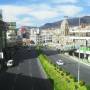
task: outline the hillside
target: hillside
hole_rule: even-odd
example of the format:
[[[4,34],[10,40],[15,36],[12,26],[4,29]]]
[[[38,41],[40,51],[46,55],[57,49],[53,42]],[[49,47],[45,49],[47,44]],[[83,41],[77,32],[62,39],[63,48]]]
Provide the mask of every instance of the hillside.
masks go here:
[[[47,23],[40,27],[42,29],[53,28],[60,27],[62,20],[59,21],[51,23]],[[72,18],[68,19],[69,25],[72,26],[78,26],[79,24],[79,18],[78,17],[76,18]],[[80,17],[80,23],[90,24],[90,16],[83,16],[85,17]]]

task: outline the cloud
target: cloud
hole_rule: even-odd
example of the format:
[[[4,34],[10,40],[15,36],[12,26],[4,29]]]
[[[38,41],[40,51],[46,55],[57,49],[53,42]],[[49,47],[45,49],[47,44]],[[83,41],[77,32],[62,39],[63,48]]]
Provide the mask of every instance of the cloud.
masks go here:
[[[41,24],[42,21],[43,23],[47,21],[45,20],[51,20],[53,23],[53,18],[57,17],[60,18],[66,15],[70,16],[74,16],[81,12],[83,9],[84,8],[73,5],[61,5],[57,6],[59,5],[54,6],[46,4],[33,4],[29,6],[20,6],[12,5],[14,6],[10,5],[1,5],[0,8],[1,9],[3,10],[3,17],[4,21],[16,21],[18,25],[27,25],[31,26],[29,25],[34,25],[34,22],[36,25],[36,21],[37,22]],[[66,0],[69,1],[71,0]],[[29,17],[26,17],[27,16]]]
[[[64,15],[73,16],[78,15],[82,10],[83,12],[83,8],[75,5],[60,5],[52,6],[45,4],[39,4],[37,8],[34,4],[34,6],[32,6],[32,12],[29,14],[35,17],[36,19],[43,20],[51,19],[59,16],[63,16],[61,15],[66,16]],[[66,0],[69,1],[71,0]],[[73,1],[74,3],[74,0]]]
[[[53,10],[53,7],[50,6],[50,5],[47,5],[47,4],[38,4],[37,6],[36,5],[31,5],[31,8],[32,8],[32,12],[29,14],[36,18],[36,19],[43,20],[47,19],[47,18],[52,18],[56,16],[59,14],[57,12]],[[38,7],[37,7],[38,6]]]
[[[77,0],[51,0],[51,2],[56,3],[77,3],[79,1]]]
[[[31,15],[40,20],[46,20],[44,19],[52,18],[58,15],[58,13],[54,11],[51,11],[48,10],[44,11],[39,11],[35,12],[35,11],[31,13]]]
[[[49,5],[43,4],[39,4],[38,8],[36,5],[26,6],[19,6],[5,5],[0,6],[0,10],[1,8],[3,12],[3,20],[6,21],[19,21],[18,18],[19,17],[23,15],[28,15],[34,17],[36,19],[40,20],[44,20],[48,18],[52,18],[56,16],[57,16],[57,12],[53,11],[51,7]],[[23,22],[25,21],[25,25],[26,23],[26,22],[23,18],[24,21]]]
[[[58,8],[61,13],[63,13],[63,15],[72,16],[78,15],[82,10],[83,12],[83,8],[81,7],[80,7],[73,5],[61,5],[63,6],[59,6]]]
[[[31,21],[29,17],[26,17],[20,20],[19,18],[17,21],[17,25],[20,26],[24,26],[24,25],[28,26],[32,25]]]
[[[2,5],[1,7],[0,5],[0,9],[2,9],[3,13],[3,19],[6,21],[14,21],[15,20],[16,22],[16,18],[18,15],[22,15],[26,14],[32,10],[28,7],[20,6],[5,5]]]

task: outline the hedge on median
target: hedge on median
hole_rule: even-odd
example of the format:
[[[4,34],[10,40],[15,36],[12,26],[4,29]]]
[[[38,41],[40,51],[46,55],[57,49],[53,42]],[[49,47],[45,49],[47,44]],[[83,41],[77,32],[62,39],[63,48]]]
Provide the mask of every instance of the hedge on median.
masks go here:
[[[54,86],[55,90],[87,90],[86,86],[83,84],[82,83],[80,80],[81,84],[78,84],[74,78],[73,78],[71,74],[70,76],[70,73],[65,72],[61,69],[60,69],[55,66],[50,62],[49,62],[48,58],[49,59],[46,55],[42,54],[40,54],[40,52],[38,57],[46,73],[48,77],[49,78],[53,79],[54,83]]]

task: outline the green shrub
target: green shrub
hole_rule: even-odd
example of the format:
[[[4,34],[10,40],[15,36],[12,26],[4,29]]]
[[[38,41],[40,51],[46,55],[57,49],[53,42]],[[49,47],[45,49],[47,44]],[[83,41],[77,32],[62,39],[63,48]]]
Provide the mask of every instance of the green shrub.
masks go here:
[[[73,76],[74,82],[77,82],[77,78]]]
[[[59,68],[60,71],[62,71],[62,68]]]
[[[64,76],[64,73],[62,71],[61,75]]]
[[[70,72],[66,72],[66,75],[70,75]]]
[[[75,90],[76,90],[80,87],[78,85],[75,85]]]
[[[90,84],[85,86],[88,88],[86,89],[89,90],[90,90]]]
[[[66,81],[69,83],[70,83],[70,79],[66,77]]]
[[[74,82],[74,79],[72,75],[70,75],[70,73],[63,71],[63,69],[57,67],[56,65],[54,65],[53,64],[49,62],[49,60],[48,57],[46,55],[41,54],[39,55],[39,59],[45,71],[45,70],[48,76],[48,78],[53,79],[54,82],[54,88],[55,88],[55,90],[74,90],[75,88],[78,88],[77,90],[87,90],[85,86],[82,87],[82,85],[84,85],[84,84],[78,85],[78,83],[77,82]],[[77,83],[77,86],[76,86],[76,83]],[[77,87],[78,86],[78,87]]]
[[[70,73],[69,77],[72,79],[73,79],[73,77]]]
[[[80,80],[79,84],[81,85],[79,86],[84,86],[85,84],[85,82],[81,80]]]

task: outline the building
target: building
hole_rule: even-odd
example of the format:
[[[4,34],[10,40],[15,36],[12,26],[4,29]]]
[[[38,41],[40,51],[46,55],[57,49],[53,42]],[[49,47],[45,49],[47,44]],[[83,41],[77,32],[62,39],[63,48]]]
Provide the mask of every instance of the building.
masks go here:
[[[84,27],[82,27],[82,23],[78,28],[72,28],[70,31],[70,33],[71,37],[69,38],[72,38],[74,41],[75,45],[79,47],[75,52],[75,55],[78,56],[79,54],[77,53],[80,53],[81,58],[89,59],[88,58],[90,59],[90,25],[84,25]]]
[[[2,10],[0,10],[0,51],[4,48],[5,48],[7,44],[6,39],[6,34],[8,27],[6,22],[2,21],[3,20],[2,15]]]
[[[43,45],[50,44],[52,41],[53,30],[49,29],[45,30],[47,29],[41,30],[41,31],[40,35],[41,33],[40,41]]]
[[[16,29],[16,22],[7,22],[8,26],[7,35],[7,44],[8,46],[12,46],[16,44],[16,34],[17,36]]]
[[[58,49],[68,50],[72,49],[71,50],[76,48],[77,49],[82,46],[90,46],[90,38],[89,40],[90,36],[90,25],[79,24],[81,25],[79,26],[71,27],[68,22],[67,18],[65,18],[62,22],[60,26],[61,27],[55,28],[50,28],[42,30],[41,31],[40,35],[41,35],[40,39],[41,37],[40,42],[41,42],[46,45],[53,46],[51,47],[56,47]]]
[[[1,50],[7,46],[6,37],[7,27],[7,23],[0,20],[0,50]]]
[[[36,45],[40,43],[40,35],[41,37],[40,31],[38,27],[34,27],[36,28],[31,28],[29,34],[30,32],[30,40],[34,42],[35,46]]]
[[[60,34],[63,36],[67,36],[69,33],[69,24],[67,18],[66,18],[62,21],[60,29]]]
[[[70,36],[74,36],[74,37],[70,37],[74,39],[75,38],[75,43],[81,46],[90,46],[90,26],[86,26],[83,28],[72,28],[70,31]]]
[[[57,49],[66,50],[71,49],[72,48],[74,44],[73,39],[67,38],[69,35],[69,27],[70,27],[67,19],[65,18],[62,22],[60,26],[61,27],[55,28],[52,29],[54,30],[49,30],[51,32],[47,32],[49,33],[45,35],[47,36],[45,37],[49,37],[47,35],[52,36],[51,37],[51,41],[50,39],[51,43],[52,44],[48,44],[49,46],[54,47]],[[47,31],[48,31],[48,30],[47,30]]]
[[[8,63],[11,59],[13,62],[13,57],[15,53],[15,49],[8,46],[7,37],[8,24],[7,23],[0,20],[0,70],[1,70],[9,65],[8,64]]]
[[[38,27],[33,27],[31,28],[30,26],[30,28],[26,26],[21,26],[23,27],[19,28],[17,35],[19,38],[22,38],[23,45],[37,45],[38,44],[40,40],[39,41],[40,37],[40,31]]]

